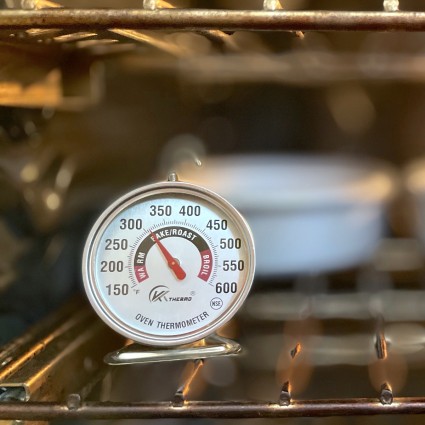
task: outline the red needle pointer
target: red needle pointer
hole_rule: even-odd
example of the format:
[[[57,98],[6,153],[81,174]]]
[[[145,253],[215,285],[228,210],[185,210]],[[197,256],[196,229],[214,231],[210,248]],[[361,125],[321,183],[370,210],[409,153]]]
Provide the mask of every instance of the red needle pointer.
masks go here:
[[[159,240],[156,235],[152,232],[151,233],[153,239],[160,249],[166,260],[168,265],[175,275],[177,279],[182,280],[186,277],[186,274],[178,262],[169,252],[165,247]]]

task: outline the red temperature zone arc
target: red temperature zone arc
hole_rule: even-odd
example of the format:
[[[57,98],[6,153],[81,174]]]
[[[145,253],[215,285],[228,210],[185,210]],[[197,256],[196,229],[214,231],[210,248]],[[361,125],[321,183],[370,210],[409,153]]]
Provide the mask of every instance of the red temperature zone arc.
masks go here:
[[[213,259],[212,253],[204,238],[194,231],[180,226],[169,226],[154,231],[144,239],[142,241],[139,245],[135,253],[134,260],[134,271],[138,282],[140,283],[149,278],[148,271],[146,267],[146,259],[151,248],[159,241],[169,238],[181,238],[189,241],[196,247],[199,252],[201,260],[201,266],[198,275],[198,277],[206,282],[209,280],[212,271]]]

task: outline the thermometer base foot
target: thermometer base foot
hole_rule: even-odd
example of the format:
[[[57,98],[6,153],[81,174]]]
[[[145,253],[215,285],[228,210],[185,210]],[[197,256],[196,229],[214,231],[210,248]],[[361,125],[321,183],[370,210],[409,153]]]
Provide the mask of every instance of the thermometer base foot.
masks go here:
[[[194,343],[175,347],[159,347],[147,346],[136,343],[133,343],[113,352],[107,354],[104,358],[104,362],[109,365],[117,366],[121,365],[140,364],[169,361],[178,361],[204,359],[222,356],[236,355],[241,353],[242,347],[236,342],[232,340],[215,335],[211,336]]]

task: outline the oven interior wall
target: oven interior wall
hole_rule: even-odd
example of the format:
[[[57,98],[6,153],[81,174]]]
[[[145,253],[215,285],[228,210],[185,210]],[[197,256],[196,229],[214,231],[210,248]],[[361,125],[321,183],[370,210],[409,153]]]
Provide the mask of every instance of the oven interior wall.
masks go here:
[[[425,154],[424,130],[425,94],[422,70],[424,33],[326,32],[306,32],[303,36],[290,32],[244,32],[231,35],[243,49],[242,53],[221,52],[205,38],[193,33],[166,33],[164,39],[180,52],[177,56],[143,43],[125,49],[126,42],[119,38],[123,50],[66,51],[56,66],[63,71],[63,89],[70,97],[96,89],[96,101],[64,107],[0,104],[0,250],[5,253],[0,263],[0,343],[7,344],[75,294],[83,292],[81,280],[81,255],[86,236],[97,215],[120,194],[146,183],[165,179],[168,171],[179,166],[179,149],[199,149],[199,155],[262,154],[303,157],[336,155],[359,159],[374,158],[392,164],[401,186],[385,214],[385,239],[412,243],[398,245],[366,264],[335,272],[289,276],[257,277],[252,295],[235,323],[226,331],[247,346],[245,357],[207,361],[191,394],[195,400],[252,399],[268,400],[277,398],[284,380],[291,380],[293,396],[302,399],[353,397],[376,397],[381,382],[390,382],[397,396],[422,396],[424,368],[423,251],[418,245],[415,205],[403,185],[407,165]],[[119,401],[168,400],[177,387],[183,364],[161,364],[113,370],[108,381],[95,389],[91,396]],[[371,298],[380,305],[395,352],[382,372],[375,355],[377,327],[383,317],[374,314]],[[287,9],[359,10],[359,2],[282,1]],[[177,5],[189,7],[262,8],[262,2],[220,1],[211,2],[183,1]],[[293,364],[284,357],[300,339],[306,348]],[[404,1],[404,10],[423,10],[423,6],[414,1]],[[21,68],[26,78],[40,71],[34,62],[34,70]],[[382,10],[382,1],[368,2],[370,10]],[[22,79],[5,70],[5,82]],[[383,422],[388,417],[367,418],[367,422]],[[11,43],[3,40],[0,46],[7,53]],[[294,423],[309,423],[314,419],[293,419]],[[341,305],[349,305],[353,310],[343,314]],[[76,2],[71,7],[84,7],[86,2]],[[346,423],[366,420],[350,417]],[[393,422],[406,421],[404,417],[391,418]],[[386,267],[376,267],[381,257]],[[422,419],[409,417],[410,424]],[[134,375],[141,377],[133,385]],[[314,420],[332,423],[331,419]]]

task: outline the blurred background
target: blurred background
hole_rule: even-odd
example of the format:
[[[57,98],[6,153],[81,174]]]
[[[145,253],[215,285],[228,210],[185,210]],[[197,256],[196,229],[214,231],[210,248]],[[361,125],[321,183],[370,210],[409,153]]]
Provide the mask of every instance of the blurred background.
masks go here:
[[[165,400],[172,398],[184,365],[152,365],[111,370],[101,365],[102,355],[123,343],[108,331],[96,329],[81,343],[82,351],[64,353],[64,341],[74,341],[88,323],[95,323],[91,312],[81,313],[84,297],[63,309],[63,305],[82,294],[81,260],[86,234],[102,210],[121,194],[150,182],[164,180],[169,172],[176,170],[182,179],[196,182],[216,190],[241,210],[252,227],[257,246],[258,264],[253,291],[241,313],[222,333],[238,340],[247,349],[243,357],[207,361],[191,389],[191,398],[209,400],[277,400],[282,389],[287,399],[375,398],[389,404],[393,397],[424,396],[425,358],[425,293],[424,289],[425,225],[425,84],[424,32],[331,31],[181,31],[116,29],[92,31],[50,29],[6,30],[0,31],[0,336],[3,364],[10,368],[17,355],[25,356],[39,339],[53,334],[60,339],[57,348],[42,361],[52,364],[60,356],[63,365],[83,364],[84,376],[57,391],[10,394],[10,371],[0,370],[0,384],[3,400],[63,400],[66,394],[84,387],[89,399],[124,401]],[[423,11],[424,6],[418,1],[292,0],[221,0],[213,1],[177,0],[172,3],[144,1],[145,9],[164,8],[289,11],[294,10]],[[1,10],[100,7],[142,8],[142,1],[92,1],[1,0]],[[390,421],[419,422],[421,417],[392,417]],[[333,422],[325,419],[293,419],[294,423]],[[17,382],[24,382],[25,373],[16,366]],[[361,421],[388,422],[388,417],[366,418]],[[195,167],[192,156],[202,159],[203,167]],[[361,419],[353,417],[337,422],[356,423]],[[98,345],[96,357],[88,341]],[[144,382],[132,383],[136,372]],[[92,381],[100,382],[93,391]]]

